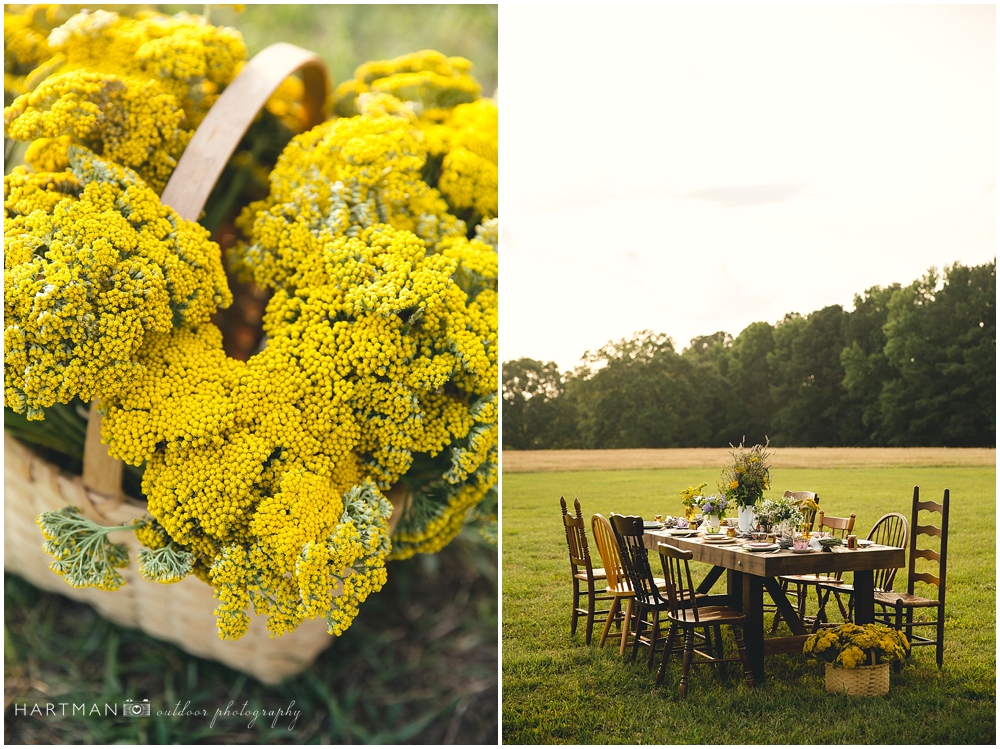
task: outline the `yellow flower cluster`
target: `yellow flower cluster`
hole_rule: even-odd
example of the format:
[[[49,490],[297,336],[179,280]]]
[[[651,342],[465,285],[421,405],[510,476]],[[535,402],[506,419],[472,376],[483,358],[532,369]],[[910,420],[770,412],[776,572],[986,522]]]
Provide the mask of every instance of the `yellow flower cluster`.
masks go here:
[[[803,653],[816,654],[837,667],[850,668],[871,664],[874,657],[875,663],[901,659],[905,656],[910,647],[905,634],[883,624],[858,625],[851,623],[846,623],[836,627],[824,629],[810,636],[803,645]]]
[[[15,14],[4,11],[4,106],[8,106],[15,98],[24,92],[25,77],[51,56],[47,39],[48,31],[35,20],[38,13],[38,6],[34,6],[23,14]]]
[[[425,50],[386,61],[374,61],[363,64],[356,69],[354,78],[339,85],[334,93],[334,112],[343,117],[351,117],[360,113],[358,99],[360,95],[369,92],[389,94],[399,100],[417,102],[425,110],[451,107],[478,99],[481,91],[479,84],[469,73],[472,63],[462,57],[448,57],[436,51]]]
[[[45,79],[34,91],[21,96],[4,111],[5,131],[14,140],[34,141],[24,160],[38,171],[59,170],[68,165],[68,148],[71,143],[78,143],[101,153],[102,158],[133,169],[158,194],[162,191],[190,138],[192,132],[179,127],[185,113],[178,108],[174,96],[164,93],[157,83],[135,78],[78,70]]]
[[[43,408],[79,397],[85,400],[112,395],[136,376],[136,354],[148,333],[168,331],[175,324],[194,325],[206,321],[214,310],[231,302],[218,248],[200,225],[179,219],[132,171],[99,160],[90,152],[75,146],[70,149],[70,169],[64,172],[35,174],[20,166],[4,179],[4,214],[5,404],[32,419],[43,419]]]
[[[34,140],[25,160],[39,171],[64,168],[69,143],[84,145],[105,158],[134,169],[159,195],[198,123],[242,66],[247,51],[237,30],[209,25],[199,17],[180,14],[172,18],[144,10],[130,18],[114,12],[82,10],[49,32],[46,40],[35,5],[19,16],[5,14],[5,82],[5,90],[19,95],[11,102],[5,99],[5,134],[16,140]],[[285,118],[293,122],[297,115],[294,83],[289,83],[275,105],[283,110]]]
[[[366,63],[358,68],[353,79],[340,84],[334,94],[334,112],[346,117],[373,112],[375,94],[384,94],[406,104],[416,127],[422,132],[425,157],[440,174],[435,185],[447,200],[452,212],[456,212],[471,223],[496,217],[498,200],[498,108],[495,100],[479,98],[480,87],[470,75],[471,63],[463,58],[448,58],[435,51],[423,51],[391,60]]]
[[[177,221],[132,171],[103,163],[77,146],[67,146],[70,171],[35,174],[20,168],[4,183],[7,221],[7,401],[23,409],[38,409],[60,397],[100,395],[105,411],[101,435],[112,456],[146,466],[142,486],[154,521],[139,526],[141,572],[149,579],[172,583],[191,571],[217,588],[219,636],[236,639],[247,631],[249,607],[266,616],[272,636],[292,630],[305,618],[324,616],[332,634],[344,632],[369,594],[384,585],[386,557],[437,551],[457,534],[470,513],[496,517],[498,332],[495,105],[471,102],[479,94],[465,61],[423,52],[409,63],[373,64],[354,103],[360,114],[328,122],[292,140],[271,175],[271,195],[245,210],[239,223],[250,239],[233,253],[234,266],[274,292],[263,319],[268,345],[246,362],[228,358],[208,313],[229,300],[215,246],[197,226]],[[113,71],[87,61],[82,39],[100,46],[143,23],[95,13],[69,19],[48,42],[66,58],[58,73],[14,105],[10,127],[45,142],[32,144],[34,164],[59,164],[62,143],[93,136],[102,122],[133,105],[155,106],[148,66],[139,74],[120,60]],[[198,53],[186,60],[132,51],[169,81],[201,76]],[[381,492],[403,483],[407,496],[393,544],[387,532],[391,506]],[[101,141],[124,160],[137,136],[124,126],[119,142]],[[165,136],[146,123],[147,153],[165,149]],[[131,86],[147,91],[141,102],[127,98]],[[436,188],[437,175],[451,180],[448,195]],[[431,125],[439,148],[428,163]],[[178,131],[192,118],[186,107]],[[405,101],[388,93],[411,92]]]
[[[165,94],[173,95],[186,114],[185,128],[195,128],[216,100],[222,88],[234,78],[246,57],[246,49],[239,31],[232,28],[212,26],[199,17],[181,13],[171,17],[148,11],[137,13],[135,17],[120,16],[117,12],[82,11],[51,32],[48,43],[62,65],[50,74],[82,69],[89,71],[141,78],[158,83]]]
[[[483,99],[473,103],[457,106],[443,127],[452,132],[443,161],[438,187],[453,208],[471,210],[474,215],[487,219],[496,217],[498,202],[498,109],[495,101]]]

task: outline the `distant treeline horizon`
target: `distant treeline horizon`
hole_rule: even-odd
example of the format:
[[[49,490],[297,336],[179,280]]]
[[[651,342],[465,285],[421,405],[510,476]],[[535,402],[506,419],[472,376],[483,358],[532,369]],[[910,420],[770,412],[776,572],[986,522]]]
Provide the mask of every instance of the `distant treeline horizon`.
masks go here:
[[[722,331],[696,338],[678,354],[669,335],[646,330],[586,353],[575,371],[561,373],[556,363],[525,358],[503,362],[502,447],[510,449],[579,449],[717,447],[770,440],[771,446],[995,447],[996,260],[979,266],[951,265],[940,274],[934,269],[908,285],[875,286],[855,296],[853,311],[834,304],[804,316],[791,312],[775,325],[763,321],[749,325],[735,338]]]

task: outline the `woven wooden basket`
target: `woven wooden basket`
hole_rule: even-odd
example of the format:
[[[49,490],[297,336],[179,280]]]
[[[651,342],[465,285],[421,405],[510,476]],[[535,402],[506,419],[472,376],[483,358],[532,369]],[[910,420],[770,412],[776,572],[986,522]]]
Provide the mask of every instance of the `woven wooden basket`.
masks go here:
[[[889,664],[885,663],[873,665],[860,666],[853,668],[836,668],[830,663],[825,663],[826,691],[845,693],[852,696],[879,696],[887,694],[889,690]]]
[[[272,639],[268,635],[263,618],[252,615],[248,633],[238,641],[219,640],[213,611],[217,605],[210,586],[191,576],[171,586],[143,581],[134,564],[121,571],[127,582],[122,589],[112,592],[72,588],[48,568],[52,560],[42,550],[42,536],[35,521],[39,513],[75,504],[90,518],[104,525],[122,524],[146,514],[146,503],[121,495],[122,463],[109,457],[100,440],[100,415],[92,403],[86,438],[83,476],[73,476],[45,461],[5,432],[4,488],[5,492],[4,569],[22,576],[38,587],[93,605],[103,616],[124,626],[137,627],[157,638],[172,642],[195,656],[214,659],[268,683],[276,683],[306,668],[332,641],[324,619],[305,620],[294,632]],[[272,93],[286,77],[298,70],[305,87],[305,102],[310,128],[322,121],[322,111],[329,85],[325,66],[313,53],[281,42],[267,48],[254,57],[225,90],[197,130],[160,198],[184,219],[197,220],[211,190],[244,133]],[[139,546],[132,532],[110,534],[113,541],[127,545],[133,561]],[[399,503],[398,492],[389,492],[390,502]]]

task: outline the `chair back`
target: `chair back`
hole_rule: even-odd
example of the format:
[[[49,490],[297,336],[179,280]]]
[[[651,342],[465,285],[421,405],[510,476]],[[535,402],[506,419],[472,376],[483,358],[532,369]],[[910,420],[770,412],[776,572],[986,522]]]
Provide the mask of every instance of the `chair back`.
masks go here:
[[[575,516],[568,513],[565,497],[560,497],[560,501],[568,548],[572,574],[576,575],[581,567],[586,572],[588,581],[593,579],[593,570],[580,503],[578,499],[574,499]]]
[[[610,520],[619,550],[621,561],[635,594],[635,600],[639,603],[651,606],[658,606],[667,604],[659,592],[649,564],[647,551],[643,544],[643,521],[641,517],[620,515],[612,513]]]
[[[937,587],[937,600],[944,604],[950,491],[945,488],[942,503],[919,500],[919,487],[915,485],[913,495],[910,546],[910,558],[908,570],[907,592],[913,596],[915,582],[922,582]],[[938,563],[938,575],[916,572],[915,565],[918,558],[928,559]],[[940,526],[918,524],[918,514],[922,510],[941,514]],[[919,536],[937,536],[940,540],[940,551],[918,548]]]
[[[852,532],[855,524],[856,516],[853,512],[848,518],[827,516],[822,509],[818,511],[817,527],[820,532],[829,531],[833,536],[843,539]]]
[[[881,545],[906,549],[909,535],[909,528],[908,523],[904,516],[898,513],[888,513],[878,520],[867,536],[868,540]],[[876,590],[891,591],[897,568],[886,568],[874,571],[874,586]]]
[[[803,523],[808,524],[808,529],[811,533],[814,527],[818,510],[811,504],[818,505],[820,500],[817,493],[808,491],[785,491],[783,497],[792,500],[799,508],[803,516]]]
[[[693,584],[689,568],[689,560],[694,557],[692,553],[667,544],[659,543],[657,547],[663,569],[666,586],[666,596],[669,606],[670,615],[676,617],[680,608],[691,609],[693,622],[699,620],[696,590]]]
[[[619,591],[632,590],[632,585],[623,566],[616,538],[610,523],[600,513],[592,516],[592,529],[596,544],[605,570],[609,589]]]

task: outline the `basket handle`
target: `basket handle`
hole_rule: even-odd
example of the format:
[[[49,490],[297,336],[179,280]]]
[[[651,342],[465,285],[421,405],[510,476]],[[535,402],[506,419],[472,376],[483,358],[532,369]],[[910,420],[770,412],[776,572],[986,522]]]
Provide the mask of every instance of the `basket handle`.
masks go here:
[[[291,44],[280,42],[268,47],[253,57],[239,74],[226,88],[204,118],[181,157],[161,196],[161,203],[170,206],[182,219],[197,220],[210,193],[240,140],[266,102],[282,82],[294,72],[300,70],[305,90],[305,104],[309,129],[321,123],[328,89],[328,76],[325,65],[315,54]]]
[[[280,42],[266,48],[253,57],[226,88],[200,124],[180,159],[160,198],[162,203],[169,206],[183,219],[196,221],[223,169],[248,128],[272,94],[289,75],[300,71],[305,91],[304,101],[309,129],[323,122],[323,110],[329,87],[329,78],[325,64],[316,54],[291,44]],[[109,456],[100,438],[101,415],[98,409],[98,398],[91,402],[85,442],[82,480],[85,488],[110,499],[122,500],[123,463]]]

